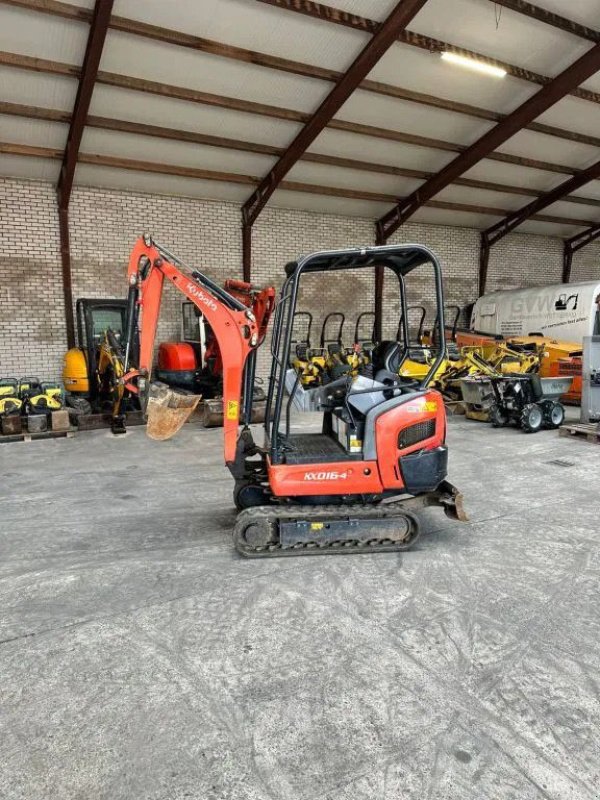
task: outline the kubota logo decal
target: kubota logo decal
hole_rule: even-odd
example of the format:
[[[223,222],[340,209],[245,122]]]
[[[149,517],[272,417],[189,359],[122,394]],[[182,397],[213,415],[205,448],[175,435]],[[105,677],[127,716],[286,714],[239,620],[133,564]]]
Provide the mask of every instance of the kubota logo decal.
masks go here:
[[[348,478],[348,472],[326,471],[321,472],[308,472],[304,474],[304,480],[309,481],[341,480]]]
[[[187,293],[198,299],[199,303],[200,302],[213,311],[217,311],[217,306],[215,302],[200,289],[196,285],[189,281],[186,287]]]

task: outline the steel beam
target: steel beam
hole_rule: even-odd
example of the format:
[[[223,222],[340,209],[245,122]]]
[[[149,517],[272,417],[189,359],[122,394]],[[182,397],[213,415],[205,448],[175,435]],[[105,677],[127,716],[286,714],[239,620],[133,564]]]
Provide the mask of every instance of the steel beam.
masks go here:
[[[363,80],[392,45],[399,35],[425,4],[428,0],[400,0],[387,18],[334,87],[293,140],[286,150],[243,206],[242,213],[244,224],[252,225],[285,176],[298,160],[324,129]]]
[[[248,63],[292,74],[335,83],[343,76],[342,72],[235,46],[123,17],[112,15],[109,27],[125,33],[241,62]],[[499,121],[504,115],[495,111],[423,93],[375,80],[366,79],[359,84],[361,90],[418,104],[491,121]],[[14,5],[32,11],[79,21],[90,22],[92,12],[85,8],[53,0],[44,0],[43,5],[37,0],[0,0],[4,4]],[[539,123],[531,123],[527,129],[551,136],[593,146],[600,147],[600,138],[591,135]]]
[[[85,126],[89,127],[171,140],[278,157],[283,154],[284,149],[267,144],[212,135],[189,130],[177,129],[113,118],[88,115]],[[312,152],[303,153],[301,161],[315,163],[373,173],[425,180],[434,174],[423,170]],[[71,118],[68,112],[59,110],[0,101],[0,114],[69,124]],[[543,192],[527,187],[473,179],[458,178],[453,185],[471,188],[530,197],[542,196]],[[564,198],[566,202],[583,205],[600,206],[600,199],[573,195]]]
[[[408,197],[400,202],[377,222],[382,237],[386,240],[424,204],[465,172],[500,146],[530,122],[541,114],[600,69],[600,44],[596,44],[566,69],[465,150],[432,178],[428,180]]]
[[[596,43],[600,42],[600,32],[594,29],[576,22],[572,20],[523,0],[489,0],[496,6],[501,6],[538,21],[547,24],[563,31]]]
[[[254,102],[243,99],[224,96],[114,73],[99,71],[96,83],[134,91],[247,113],[297,123],[307,123],[311,115],[296,110]],[[464,145],[405,132],[333,118],[326,127],[354,134],[449,152],[462,152],[467,149]],[[0,65],[37,72],[77,78],[81,70],[75,65],[0,51]],[[577,173],[578,169],[562,165],[505,153],[493,152],[486,157],[491,160],[523,167],[569,175]],[[600,139],[595,139],[595,146],[600,147]]]
[[[218,171],[166,163],[126,158],[100,154],[79,152],[78,163],[156,174],[173,175],[202,180],[253,186],[260,184],[260,178],[246,174]],[[280,188],[296,192],[381,203],[389,203],[398,200],[395,195],[367,190],[307,183],[295,181],[285,180],[280,183]],[[49,159],[62,159],[62,150],[0,141],[0,153],[10,155]],[[506,209],[461,203],[431,200],[426,205],[436,209],[502,217],[508,213]],[[586,227],[590,220],[571,217],[562,217],[538,214],[532,218],[540,221],[576,227]]]
[[[533,201],[520,209],[513,212],[486,230],[486,236],[490,245],[492,245],[511,232],[524,222],[554,203],[563,199],[570,194],[589,182],[600,178],[600,160],[589,167]]]
[[[79,78],[79,83],[57,186],[60,246],[67,346],[71,348],[75,346],[75,325],[73,307],[72,278],[69,227],[69,206],[75,170],[84,128],[98,71],[113,5],[113,0],[96,0],[90,27],[84,59]]]
[[[600,222],[577,234],[564,242],[563,259],[563,283],[569,283],[571,275],[573,255],[579,250],[596,240],[600,237]]]
[[[511,76],[522,80],[543,85],[549,82],[551,78],[524,68],[420,33],[404,30],[398,40],[401,43],[422,49],[432,53],[447,51],[503,68]],[[313,0],[256,0],[268,5],[306,15],[327,22],[333,23],[368,33],[374,33],[381,23]],[[600,103],[600,93],[579,87],[574,87],[570,92],[576,96],[594,103]]]

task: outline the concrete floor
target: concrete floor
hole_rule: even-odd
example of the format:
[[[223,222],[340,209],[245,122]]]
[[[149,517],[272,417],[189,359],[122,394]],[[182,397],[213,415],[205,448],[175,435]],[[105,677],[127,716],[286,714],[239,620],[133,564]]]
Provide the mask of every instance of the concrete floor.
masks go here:
[[[105,432],[84,433],[73,439],[0,446],[0,640],[0,796],[5,800],[151,800],[241,798],[300,800],[508,800],[597,798],[600,784],[600,607],[598,542],[600,447],[547,432],[531,436],[455,418],[450,424],[451,478],[465,493],[471,524],[449,523],[439,511],[427,512],[427,533],[410,553],[247,561],[234,554],[229,534],[234,518],[229,477],[221,462],[220,432],[188,427],[168,443],[153,443],[137,428],[118,439]]]

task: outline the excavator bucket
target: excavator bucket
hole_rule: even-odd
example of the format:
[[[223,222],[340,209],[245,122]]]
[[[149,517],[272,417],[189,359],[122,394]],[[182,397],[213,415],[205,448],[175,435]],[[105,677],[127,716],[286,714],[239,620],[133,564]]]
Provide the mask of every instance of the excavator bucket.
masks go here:
[[[156,440],[167,440],[180,430],[196,408],[201,398],[201,395],[185,394],[174,390],[162,383],[152,383],[149,389],[146,411],[147,423],[146,432],[149,437]]]

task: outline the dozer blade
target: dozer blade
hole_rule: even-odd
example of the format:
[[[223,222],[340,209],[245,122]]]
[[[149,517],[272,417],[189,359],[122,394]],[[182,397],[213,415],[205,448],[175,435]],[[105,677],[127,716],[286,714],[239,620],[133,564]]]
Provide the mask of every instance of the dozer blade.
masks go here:
[[[149,437],[156,440],[168,440],[182,427],[194,411],[201,398],[199,395],[185,394],[172,389],[163,383],[155,383],[150,386],[146,411],[147,423],[146,432]]]
[[[438,485],[437,489],[403,500],[405,507],[415,511],[427,507],[442,507],[446,516],[453,520],[463,522],[468,522],[469,518],[464,505],[464,498],[457,488],[448,481],[444,480]]]

